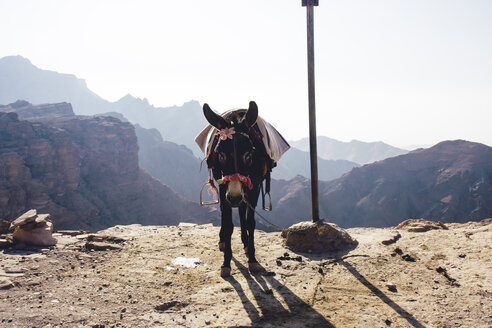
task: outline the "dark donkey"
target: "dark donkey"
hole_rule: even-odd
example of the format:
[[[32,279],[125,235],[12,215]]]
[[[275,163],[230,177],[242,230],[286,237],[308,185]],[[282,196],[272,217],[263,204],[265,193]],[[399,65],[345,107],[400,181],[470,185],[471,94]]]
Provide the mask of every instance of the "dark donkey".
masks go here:
[[[255,102],[250,102],[248,110],[242,109],[232,111],[221,116],[212,111],[208,104],[204,104],[203,111],[208,122],[218,130],[211,142],[211,150],[207,160],[208,167],[212,170],[214,179],[219,183],[219,193],[221,213],[221,224],[219,248],[224,251],[224,260],[221,270],[221,277],[230,276],[231,269],[230,264],[232,258],[231,239],[233,230],[232,213],[232,208],[237,207],[239,212],[241,229],[241,239],[247,255],[249,270],[253,272],[263,270],[255,257],[254,236],[255,224],[255,209],[258,200],[261,184],[272,166],[272,161],[265,151],[265,147],[254,126],[258,117],[258,109]]]

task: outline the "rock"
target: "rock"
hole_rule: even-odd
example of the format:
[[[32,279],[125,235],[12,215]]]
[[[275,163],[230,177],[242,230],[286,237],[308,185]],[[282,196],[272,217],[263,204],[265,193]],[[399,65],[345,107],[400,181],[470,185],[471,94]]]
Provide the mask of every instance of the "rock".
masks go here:
[[[424,219],[408,219],[399,224],[396,228],[396,229],[405,230],[412,232],[425,232],[431,230],[440,230],[438,229],[448,230],[447,226],[440,222],[429,221]]]
[[[31,209],[20,216],[10,223],[10,229],[12,230],[18,226],[22,226],[28,223],[34,222],[37,216],[37,212],[35,209]]]
[[[56,232],[62,235],[74,236],[83,235],[87,235],[89,232],[90,231],[82,230],[57,230]]]
[[[156,311],[165,311],[169,309],[173,308],[177,310],[187,306],[187,304],[176,301],[171,301],[160,304],[154,307]]]
[[[178,226],[181,227],[195,227],[198,225],[194,223],[192,223],[180,222]]]
[[[119,237],[103,235],[92,235],[92,234],[87,236],[87,240],[89,241],[96,242],[102,242],[117,243],[121,243],[126,242],[126,239]]]
[[[0,220],[0,234],[5,234],[9,233],[9,231],[10,223],[8,221],[1,219]]]
[[[11,246],[11,244],[9,240],[5,239],[0,239],[0,248],[7,248]]]
[[[102,242],[87,242],[85,245],[86,249],[91,250],[99,251],[114,250],[121,250],[122,248],[123,247],[119,245]]]
[[[44,227],[48,222],[51,222],[51,218],[49,214],[38,214],[34,220],[28,223],[18,226],[20,227],[24,230],[32,230],[32,229]]]
[[[282,235],[285,239],[285,245],[292,250],[298,252],[309,252],[318,253],[336,251],[349,248],[358,244],[359,243],[344,230],[338,227],[336,224],[328,223],[322,221],[317,223],[309,222],[301,222],[292,226],[286,230],[282,231]]]
[[[9,289],[15,286],[14,285],[9,279],[2,277],[0,277],[0,290],[3,289]]]
[[[45,113],[46,106],[33,106],[23,103],[15,106],[0,109],[0,212],[0,218],[14,218],[31,208],[48,209],[57,228],[64,229],[80,229],[96,231],[110,226],[117,222],[122,224],[141,223],[148,225],[176,225],[181,221],[204,223],[217,216],[218,211],[210,208],[206,208],[185,199],[141,169],[138,164],[138,146],[134,127],[129,123],[110,117],[84,117],[72,115],[68,105],[64,110]],[[29,120],[21,120],[25,106],[31,106]],[[14,112],[4,113],[5,109]]]
[[[14,231],[13,238],[14,244],[22,244],[36,246],[52,246],[56,244],[57,240],[52,236],[53,226],[51,222],[45,222],[45,225],[42,227],[36,228],[29,230],[25,230],[21,227],[17,226]]]
[[[382,241],[382,244],[386,245],[390,245],[391,244],[396,243],[396,241],[398,241],[401,237],[400,233],[396,232],[396,234],[395,234],[389,239]]]
[[[392,292],[395,292],[396,294],[397,290],[396,286],[395,284],[391,282],[387,282],[386,285],[387,289]]]
[[[73,116],[75,115],[72,108],[71,104],[66,102],[51,104],[46,104],[38,105],[34,106],[28,102],[24,100],[17,100],[16,102],[11,104],[3,109],[3,111],[10,112],[16,112],[20,119],[24,120],[40,118],[51,118]]]

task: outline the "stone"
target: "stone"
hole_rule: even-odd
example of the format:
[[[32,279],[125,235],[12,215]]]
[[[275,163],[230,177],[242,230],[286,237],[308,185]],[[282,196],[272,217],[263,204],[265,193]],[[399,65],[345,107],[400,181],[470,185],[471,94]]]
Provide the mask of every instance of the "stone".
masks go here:
[[[5,239],[0,239],[0,248],[7,248],[11,246],[11,244],[9,240]]]
[[[122,248],[122,246],[114,244],[107,243],[101,242],[87,242],[85,245],[86,249],[91,250],[99,251],[114,250],[121,250]]]
[[[338,251],[356,246],[359,243],[353,238],[343,229],[339,227],[335,224],[324,222],[321,220],[316,223],[312,222],[301,222],[294,225],[289,228],[282,231],[282,235],[285,239],[285,246],[294,251],[299,252],[318,253]]]
[[[50,214],[38,214],[34,219],[33,221],[20,225],[18,226],[20,227],[24,230],[32,230],[38,228],[44,227],[48,222],[51,222],[51,219]]]
[[[195,227],[198,225],[194,223],[180,222],[178,226],[181,227]]]
[[[401,234],[397,232],[392,236],[392,237],[386,240],[382,241],[382,244],[387,245],[389,245],[395,243],[401,238]]]
[[[104,235],[97,235],[91,234],[87,236],[87,241],[94,242],[101,242],[118,243],[122,243],[126,242],[126,239],[120,237]]]
[[[57,230],[56,232],[62,235],[74,236],[83,235],[87,235],[89,232],[85,230]]]
[[[406,230],[410,232],[425,232],[431,230],[437,230],[441,229],[444,230],[448,230],[447,226],[440,222],[430,221],[423,219],[408,219],[399,224],[396,228],[397,229],[402,230]]]
[[[0,277],[0,290],[3,289],[9,289],[15,286],[14,285],[9,279],[2,277]]]
[[[19,226],[22,226],[28,223],[34,222],[37,216],[37,212],[35,209],[31,209],[20,216],[13,221],[11,222],[10,227],[11,230]]]
[[[395,284],[391,282],[387,282],[386,285],[387,289],[392,292],[396,293],[397,292],[397,288]]]
[[[35,228],[31,230],[25,230],[21,227],[17,226],[14,231],[13,238],[14,244],[22,244],[36,246],[52,246],[56,244],[57,240],[52,236],[53,226],[51,222],[46,222],[43,227]]]

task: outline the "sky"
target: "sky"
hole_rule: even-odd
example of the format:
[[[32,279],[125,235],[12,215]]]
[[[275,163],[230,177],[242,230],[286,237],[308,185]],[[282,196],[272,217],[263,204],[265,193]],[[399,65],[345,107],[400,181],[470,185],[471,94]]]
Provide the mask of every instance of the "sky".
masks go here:
[[[20,54],[42,69],[73,74],[85,80],[90,90],[110,101],[115,101],[127,94],[146,99],[155,106],[167,107],[193,100],[208,104],[217,112],[246,107],[250,99],[257,102],[261,116],[271,123],[290,141],[308,136],[307,58],[306,41],[306,9],[301,6],[301,0],[133,0],[45,0],[41,1],[0,0],[0,57]],[[314,19],[317,134],[341,140],[381,141],[400,147],[429,146],[444,140],[463,139],[492,145],[492,0],[320,0],[320,5],[314,9]]]

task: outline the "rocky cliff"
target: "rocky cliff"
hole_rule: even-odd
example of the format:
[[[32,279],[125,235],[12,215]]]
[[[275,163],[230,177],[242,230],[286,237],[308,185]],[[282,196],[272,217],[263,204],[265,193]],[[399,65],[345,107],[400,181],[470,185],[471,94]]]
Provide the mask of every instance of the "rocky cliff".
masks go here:
[[[379,227],[395,225],[404,219],[421,217],[446,222],[463,222],[469,220],[478,220],[492,216],[492,148],[478,143],[457,140],[443,142],[427,149],[423,149],[356,168],[338,179],[328,182],[319,182],[319,199],[321,216],[344,227],[372,226]],[[299,220],[311,218],[310,205],[310,180],[299,177],[291,181],[272,183],[272,194],[275,200],[273,218],[276,222],[287,226]]]
[[[184,219],[195,222],[208,222],[209,217],[215,217],[208,210],[183,198],[139,168],[137,139],[132,125],[111,117],[87,117],[64,115],[39,115],[29,121],[19,119],[18,114],[2,112],[0,118],[0,217],[12,219],[31,207],[52,215],[55,228],[82,228],[92,230],[122,223],[163,224],[174,224]],[[36,108],[42,112],[43,107],[26,105],[19,109],[20,116],[29,111],[36,112]],[[10,106],[9,111],[15,111],[14,107]],[[58,107],[67,107],[62,104]]]

